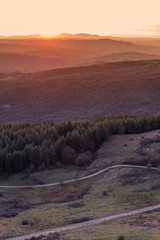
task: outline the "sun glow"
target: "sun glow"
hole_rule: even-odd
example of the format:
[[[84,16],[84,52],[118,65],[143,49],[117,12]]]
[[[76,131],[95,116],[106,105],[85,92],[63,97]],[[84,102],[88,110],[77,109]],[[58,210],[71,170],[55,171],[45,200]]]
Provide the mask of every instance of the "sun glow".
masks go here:
[[[55,36],[47,33],[61,33],[65,32],[70,33],[87,33],[105,35],[121,34],[144,35],[159,35],[160,31],[159,27],[160,21],[160,13],[159,15],[160,4],[160,0],[107,0],[66,0],[22,0],[0,0],[0,35],[26,35],[44,33],[46,33],[41,36],[49,39]]]
[[[54,34],[41,34],[39,35],[43,38],[51,39],[56,37],[58,35]]]

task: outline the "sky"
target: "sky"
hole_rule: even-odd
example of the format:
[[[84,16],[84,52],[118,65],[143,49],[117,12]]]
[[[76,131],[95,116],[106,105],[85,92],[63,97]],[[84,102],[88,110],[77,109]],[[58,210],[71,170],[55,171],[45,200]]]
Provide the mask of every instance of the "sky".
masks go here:
[[[130,35],[156,35],[160,36],[160,0],[0,0],[0,35],[22,35],[43,33],[46,34],[71,33],[85,33],[105,35],[117,35],[121,34]]]

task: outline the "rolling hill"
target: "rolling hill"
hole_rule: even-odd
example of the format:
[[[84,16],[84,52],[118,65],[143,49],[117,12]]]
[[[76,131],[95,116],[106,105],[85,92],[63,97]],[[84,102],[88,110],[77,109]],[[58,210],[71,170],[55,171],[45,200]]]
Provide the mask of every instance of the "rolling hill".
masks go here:
[[[49,69],[57,68],[61,67],[61,68],[66,66],[66,64],[64,60],[57,58],[50,58],[48,59],[40,57],[28,55],[26,55],[11,53],[0,52],[0,72],[16,72],[14,71],[23,72],[32,72],[41,71]]]
[[[86,67],[80,67],[60,69],[33,73],[22,73],[0,74],[0,110],[1,114],[0,119],[0,123],[15,122],[20,122],[29,121],[33,122],[40,121],[48,121],[52,120],[57,121],[87,119],[91,119],[106,115],[117,115],[121,114],[134,115],[141,115],[160,114],[160,60],[154,60],[152,61],[146,61],[124,62],[103,64]]]
[[[96,57],[88,60],[88,64],[85,65],[87,65],[104,63],[111,62],[116,62],[131,61],[148,60],[156,59],[160,59],[160,56],[156,55],[154,55],[138,52],[124,52],[122,53],[118,53],[107,55]]]
[[[58,68],[81,66],[97,64],[97,63],[110,62],[143,60],[158,59],[160,56],[160,47],[138,45],[128,42],[109,39],[98,39],[97,40],[98,36],[91,36],[92,38],[90,40],[90,36],[83,34],[77,35],[73,35],[61,34],[59,38],[49,39],[32,38],[24,39],[14,39],[10,38],[6,39],[0,39],[0,72],[11,72],[15,71],[24,72],[31,72],[40,71]]]

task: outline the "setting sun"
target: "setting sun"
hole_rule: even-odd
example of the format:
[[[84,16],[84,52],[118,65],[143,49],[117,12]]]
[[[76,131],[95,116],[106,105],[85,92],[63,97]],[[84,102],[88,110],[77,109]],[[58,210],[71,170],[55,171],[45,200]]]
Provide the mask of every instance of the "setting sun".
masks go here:
[[[50,39],[54,38],[58,35],[55,34],[40,34],[40,37],[48,39]]]

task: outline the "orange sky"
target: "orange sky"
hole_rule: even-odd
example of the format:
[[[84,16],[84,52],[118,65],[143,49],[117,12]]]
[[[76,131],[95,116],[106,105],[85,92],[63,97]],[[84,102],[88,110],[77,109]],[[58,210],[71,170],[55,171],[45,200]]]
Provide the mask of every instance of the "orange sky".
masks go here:
[[[106,35],[117,34],[129,34],[152,35],[160,35],[160,0],[0,0],[0,35],[18,35],[25,34],[48,33],[60,33],[64,32],[73,33],[89,33]]]

